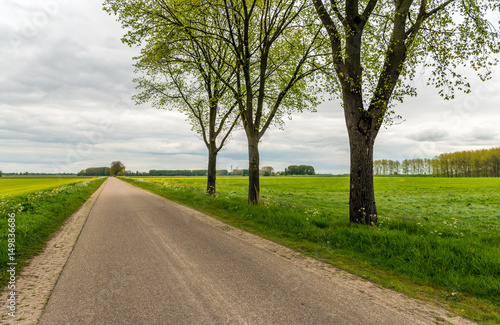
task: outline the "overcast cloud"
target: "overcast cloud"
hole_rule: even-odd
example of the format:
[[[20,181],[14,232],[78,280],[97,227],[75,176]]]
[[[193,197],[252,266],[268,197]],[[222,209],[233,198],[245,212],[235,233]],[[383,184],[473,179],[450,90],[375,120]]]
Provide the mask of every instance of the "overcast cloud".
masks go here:
[[[130,97],[134,92],[132,58],[139,51],[122,44],[120,39],[124,32],[115,18],[102,11],[101,1],[89,0],[23,0],[0,1],[0,151],[0,170],[7,172],[75,172],[91,166],[108,166],[114,160],[121,160],[129,170],[170,169],[206,169],[207,152],[203,143],[191,130],[183,115],[176,112],[135,106]],[[473,90],[471,94],[458,96],[455,101],[445,101],[437,95],[437,90],[423,86],[424,81],[418,79],[419,93],[418,98],[410,98],[396,108],[397,113],[403,116],[405,122],[381,131],[376,142],[375,159],[429,158],[444,152],[495,147],[500,144],[500,112],[498,108],[500,83],[500,73],[495,70],[493,79],[484,85],[472,77]],[[327,101],[318,108],[318,112],[295,115],[291,121],[286,121],[285,131],[270,129],[261,142],[261,165],[270,165],[279,171],[291,164],[311,164],[321,173],[347,173],[349,169],[349,147],[343,113],[337,101]],[[241,129],[234,133],[228,146],[219,156],[218,169],[247,168],[246,139]]]

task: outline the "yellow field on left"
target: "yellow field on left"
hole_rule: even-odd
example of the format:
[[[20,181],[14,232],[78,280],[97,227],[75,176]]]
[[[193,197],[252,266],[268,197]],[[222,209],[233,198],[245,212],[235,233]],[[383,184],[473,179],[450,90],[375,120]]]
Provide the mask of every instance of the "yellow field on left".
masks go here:
[[[43,177],[34,178],[28,177],[22,177],[17,178],[13,177],[0,177],[0,197],[7,195],[14,196],[32,193],[37,191],[50,189],[65,185],[71,184],[91,179],[87,177]]]

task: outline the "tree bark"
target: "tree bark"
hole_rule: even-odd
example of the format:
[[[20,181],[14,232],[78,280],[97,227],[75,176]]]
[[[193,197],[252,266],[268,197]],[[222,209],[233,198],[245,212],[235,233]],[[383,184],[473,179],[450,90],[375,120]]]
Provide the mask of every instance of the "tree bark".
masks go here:
[[[216,195],[216,170],[217,150],[216,145],[214,141],[211,141],[208,149],[209,149],[208,165],[207,176],[207,188],[206,193],[207,195],[215,197]]]
[[[247,135],[248,139],[249,167],[249,179],[248,202],[250,204],[259,204],[260,187],[259,170],[260,159],[259,156],[259,147],[258,149],[259,140],[258,136],[253,134]]]
[[[374,139],[367,135],[355,130],[349,130],[350,150],[350,186],[349,209],[350,221],[353,223],[363,223],[369,225],[375,225],[377,222],[377,214],[375,200],[373,174],[373,155]]]
[[[379,130],[381,122],[378,117],[374,117],[368,112],[363,109],[363,100],[360,93],[352,92],[344,92],[344,110],[346,123],[348,131],[350,147],[350,187],[349,212],[350,222],[371,225],[377,224],[377,214],[375,200],[373,172],[373,152],[375,140]]]

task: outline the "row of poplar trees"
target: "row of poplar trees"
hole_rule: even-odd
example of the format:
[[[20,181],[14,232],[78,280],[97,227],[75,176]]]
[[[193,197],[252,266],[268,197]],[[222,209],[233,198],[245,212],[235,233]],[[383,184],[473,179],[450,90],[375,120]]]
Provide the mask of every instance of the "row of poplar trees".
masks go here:
[[[148,102],[160,109],[178,109],[189,117],[193,130],[200,134],[208,150],[207,194],[215,195],[216,157],[235,127],[243,128],[247,138],[249,170],[248,203],[259,203],[259,144],[269,127],[282,125],[283,118],[304,110],[313,110],[327,96],[339,99],[344,111],[350,146],[350,220],[357,223],[376,224],[377,220],[373,182],[373,146],[383,122],[390,122],[393,105],[408,95],[416,95],[416,90],[412,81],[420,70],[430,71],[429,83],[438,87],[445,98],[452,98],[454,89],[469,90],[468,81],[454,68],[468,65],[486,79],[489,75],[489,67],[497,62],[492,54],[499,51],[498,35],[485,18],[488,12],[500,10],[499,1],[450,0],[444,1],[422,0],[331,0],[324,4],[322,0],[189,0],[104,0],[104,10],[115,15],[126,31],[122,42],[142,48],[135,65],[140,75],[135,81],[141,92],[134,97],[137,103]]]
[[[490,149],[472,150],[441,154],[432,159],[423,159],[419,158],[413,159],[406,159],[401,162],[383,159],[374,161],[374,171],[375,175],[431,175],[443,177],[500,177],[500,147]]]

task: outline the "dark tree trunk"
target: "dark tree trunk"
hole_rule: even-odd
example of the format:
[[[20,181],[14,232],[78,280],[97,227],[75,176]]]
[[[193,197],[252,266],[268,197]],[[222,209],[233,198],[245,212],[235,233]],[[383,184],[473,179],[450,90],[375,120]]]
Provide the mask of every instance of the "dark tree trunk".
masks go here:
[[[377,222],[377,214],[375,200],[373,174],[373,151],[374,141],[368,136],[354,130],[349,131],[350,147],[350,189],[349,208],[350,222],[355,223],[363,223],[369,225],[375,225]]]
[[[207,176],[207,188],[206,193],[207,195],[215,197],[216,195],[216,168],[217,150],[215,142],[211,142],[208,149],[209,149],[208,165]]]
[[[381,121],[374,117],[368,112],[363,109],[363,100],[360,93],[344,92],[344,112],[349,136],[350,150],[350,187],[349,212],[350,222],[371,225],[377,224],[377,214],[375,200],[373,174],[373,151],[375,139],[378,133]]]
[[[257,134],[248,136],[249,167],[249,183],[248,200],[249,204],[259,204],[260,185],[259,172],[259,163],[260,165],[259,156],[259,151],[258,147],[259,141]]]

